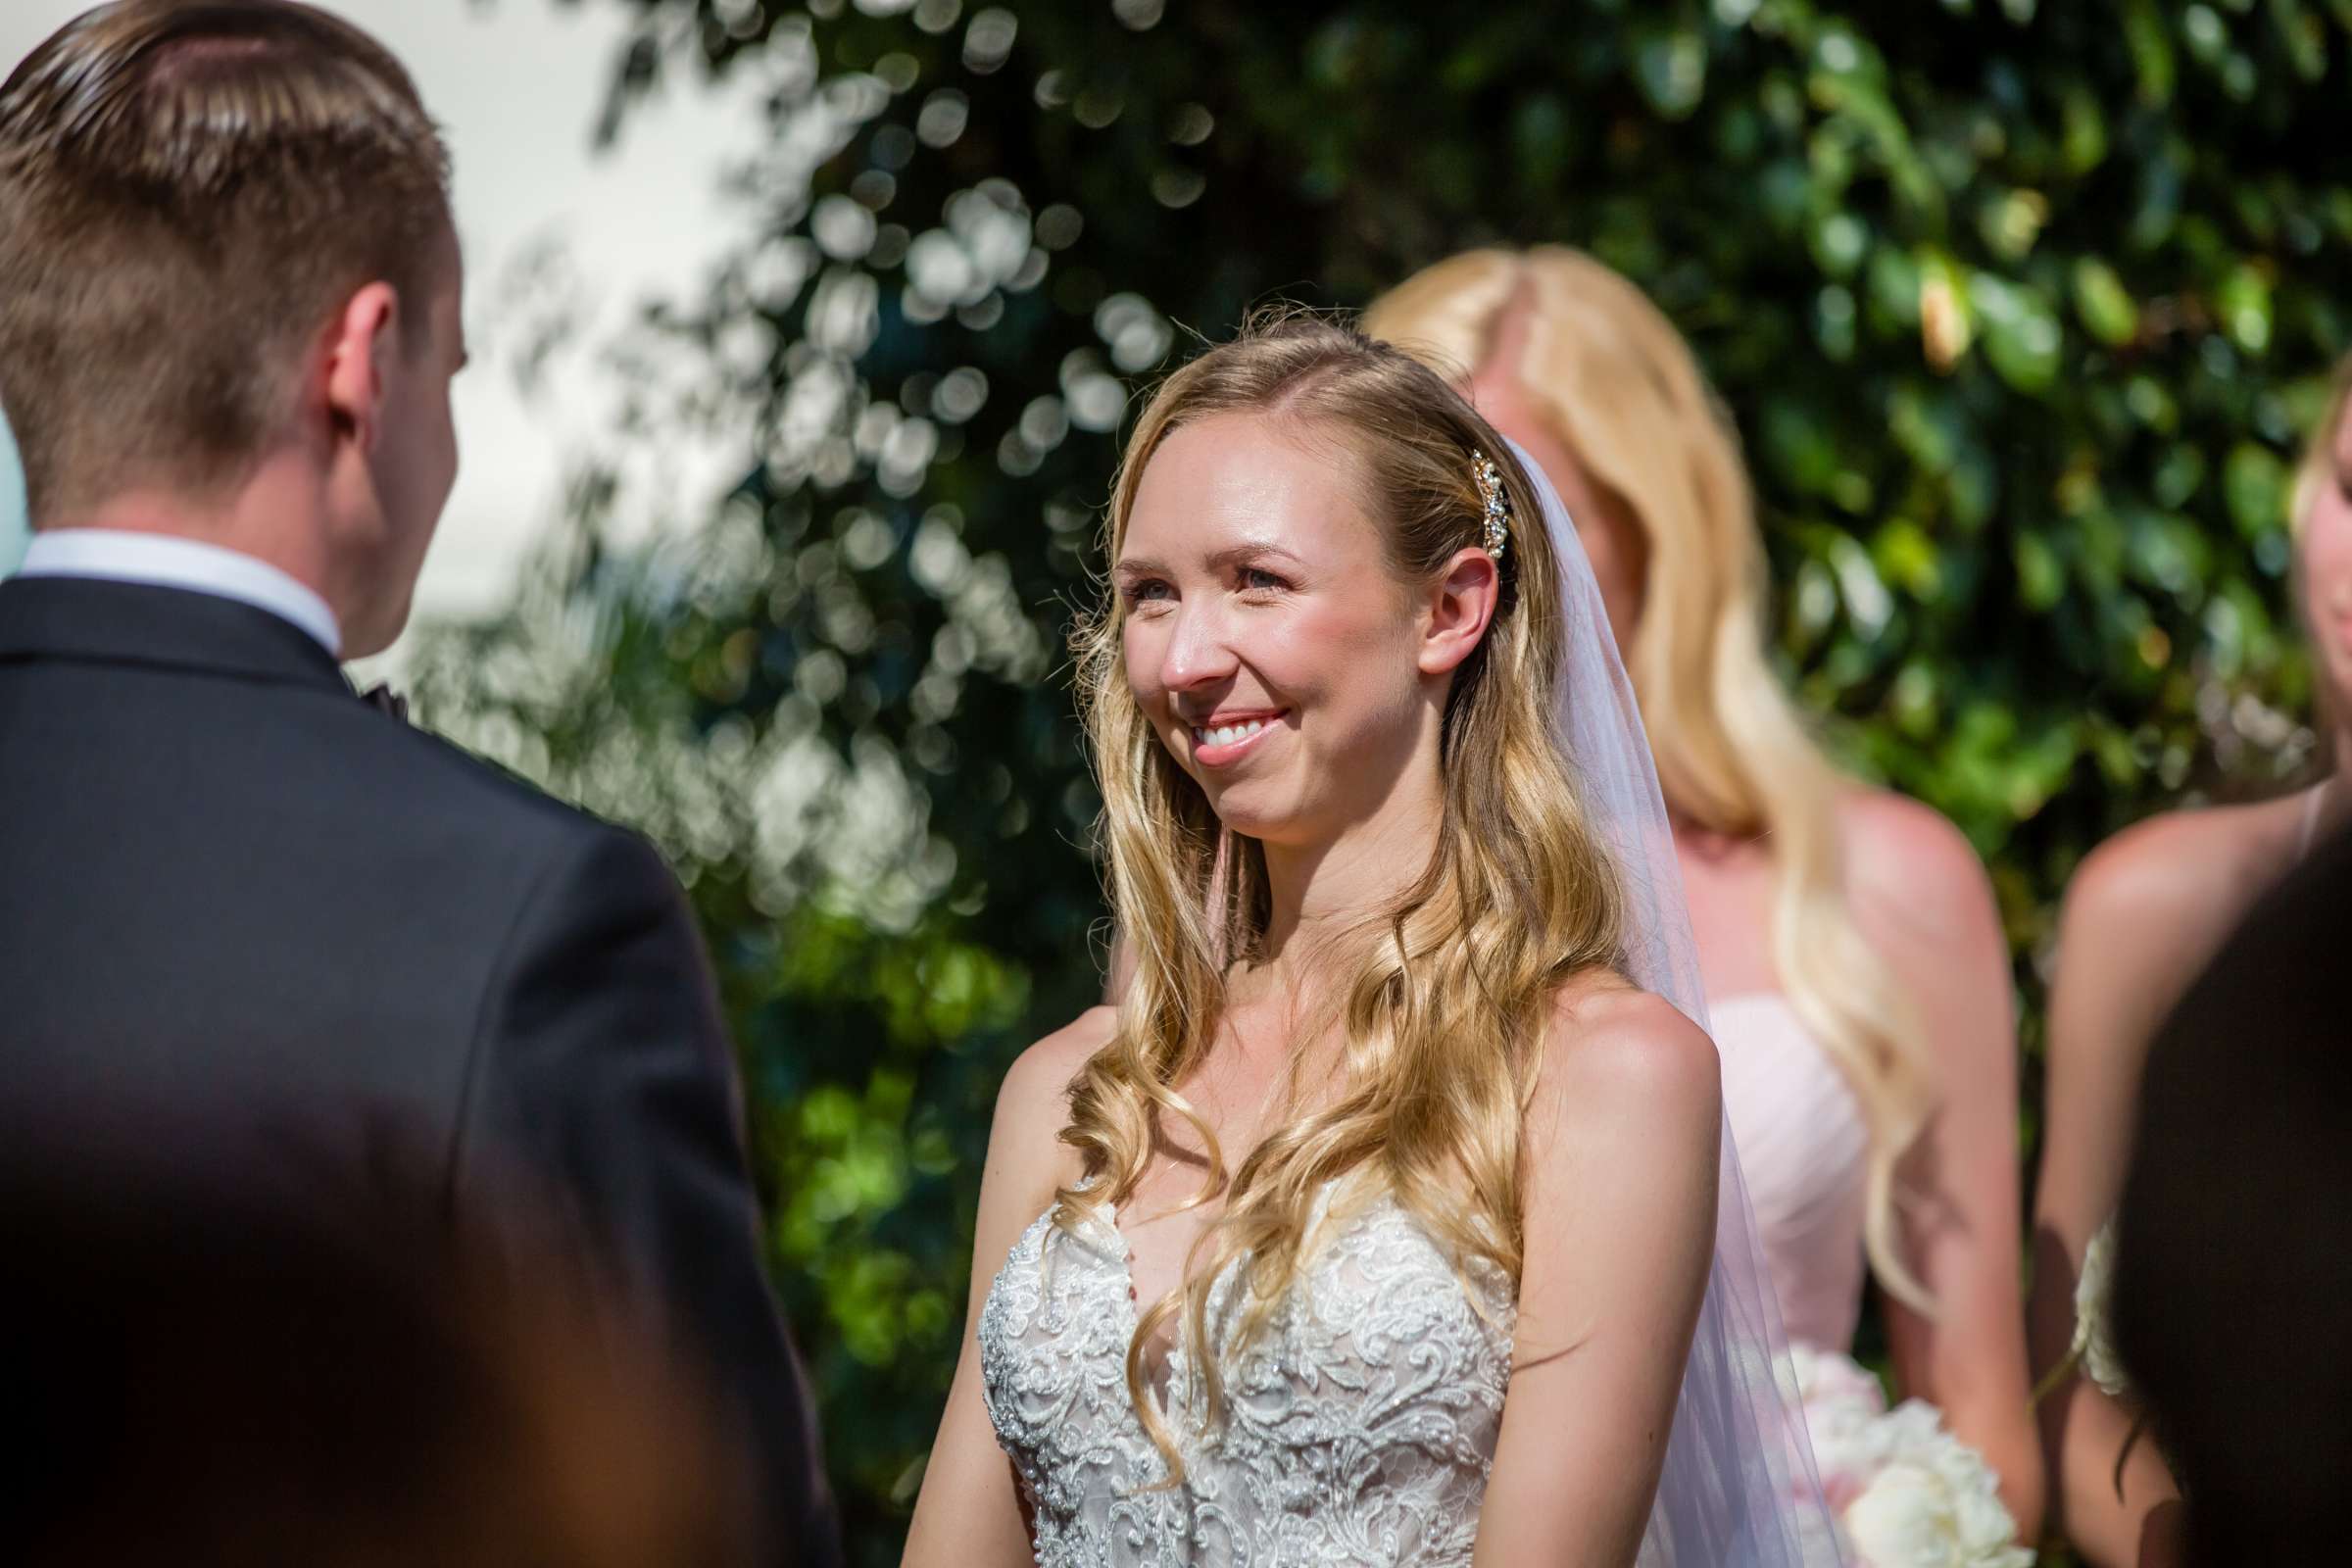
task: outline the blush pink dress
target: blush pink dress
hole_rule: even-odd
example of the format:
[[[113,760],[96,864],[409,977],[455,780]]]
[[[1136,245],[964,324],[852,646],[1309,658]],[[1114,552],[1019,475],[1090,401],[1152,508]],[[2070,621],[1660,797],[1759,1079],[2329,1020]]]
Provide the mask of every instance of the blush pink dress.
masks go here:
[[[1869,1139],[1861,1108],[1846,1081],[1786,997],[1759,991],[1709,1001],[1710,1022],[1721,1053],[1724,1098],[1769,1272],[1774,1281],[1788,1342],[1843,1352],[1851,1349],[1867,1264],[1863,1246]]]

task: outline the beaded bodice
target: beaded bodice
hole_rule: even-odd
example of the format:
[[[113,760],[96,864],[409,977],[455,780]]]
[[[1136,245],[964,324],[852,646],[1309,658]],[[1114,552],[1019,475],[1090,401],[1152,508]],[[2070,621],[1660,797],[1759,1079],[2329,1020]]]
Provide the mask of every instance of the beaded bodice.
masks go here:
[[[1208,1342],[1220,1346],[1227,1412],[1213,1427],[1205,1420],[1186,1346],[1171,1348],[1153,1396],[1185,1461],[1182,1485],[1165,1487],[1168,1470],[1130,1400],[1125,1358],[1138,1322],[1127,1250],[1107,1204],[1061,1227],[1042,1215],[1014,1245],[987,1297],[978,1327],[987,1410],[1034,1508],[1036,1559],[1043,1567],[1200,1564],[1215,1568],[1285,1568],[1289,1565],[1468,1565],[1508,1381],[1514,1303],[1508,1281],[1485,1262],[1459,1273],[1404,1208],[1386,1196],[1325,1229],[1263,1333],[1237,1354],[1229,1353],[1243,1311],[1240,1259],[1221,1273],[1209,1292]]]

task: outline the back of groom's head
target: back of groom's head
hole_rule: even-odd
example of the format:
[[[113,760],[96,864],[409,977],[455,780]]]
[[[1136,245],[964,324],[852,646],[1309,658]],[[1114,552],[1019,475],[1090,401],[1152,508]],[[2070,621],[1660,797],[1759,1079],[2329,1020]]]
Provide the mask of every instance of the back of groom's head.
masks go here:
[[[436,294],[455,286],[446,151],[407,74],[390,53],[351,24],[292,0],[122,0],[83,14],[33,51],[0,89],[0,401],[18,437],[35,525],[134,488],[217,496],[233,489],[290,422],[305,363],[356,290],[380,281],[400,300],[394,337],[416,352]]]

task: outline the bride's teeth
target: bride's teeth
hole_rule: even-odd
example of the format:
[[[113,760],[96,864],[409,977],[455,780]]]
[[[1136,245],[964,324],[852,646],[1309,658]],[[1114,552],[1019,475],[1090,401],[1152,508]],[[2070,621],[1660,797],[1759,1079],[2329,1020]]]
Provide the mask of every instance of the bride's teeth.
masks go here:
[[[1210,727],[1192,727],[1192,733],[1198,745],[1222,747],[1229,746],[1257,733],[1264,727],[1266,720],[1252,719],[1236,724],[1229,724]]]

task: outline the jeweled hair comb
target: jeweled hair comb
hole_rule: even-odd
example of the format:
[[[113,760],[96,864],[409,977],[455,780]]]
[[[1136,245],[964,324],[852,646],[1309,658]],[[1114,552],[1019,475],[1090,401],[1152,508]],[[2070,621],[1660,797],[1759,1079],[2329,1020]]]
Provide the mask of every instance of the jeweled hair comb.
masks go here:
[[[1511,509],[1497,466],[1475,448],[1471,454],[1475,479],[1484,504],[1483,543],[1486,553],[1499,564],[1508,549]]]

